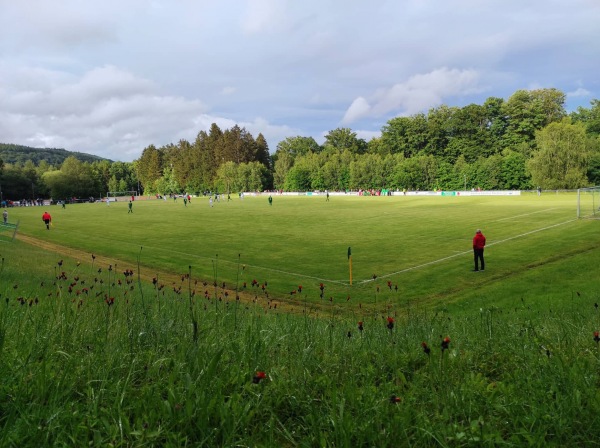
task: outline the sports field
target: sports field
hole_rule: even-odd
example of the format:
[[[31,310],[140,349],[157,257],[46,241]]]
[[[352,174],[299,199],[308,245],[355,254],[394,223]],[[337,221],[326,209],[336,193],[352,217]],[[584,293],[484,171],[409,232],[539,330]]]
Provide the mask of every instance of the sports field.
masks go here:
[[[271,207],[265,195],[209,205],[207,199],[193,199],[191,205],[154,200],[136,201],[130,214],[126,202],[47,207],[55,223],[48,231],[40,219],[46,208],[9,208],[9,220],[21,223],[17,240],[0,245],[0,446],[261,446],[268,447],[333,446],[596,446],[599,439],[600,300],[596,273],[600,260],[599,220],[576,218],[576,194],[530,194],[517,197],[330,197],[275,197]],[[488,238],[485,272],[472,272],[471,238],[478,227]],[[349,285],[348,245],[352,247],[353,285]]]
[[[154,270],[187,274],[190,265],[193,277],[211,284],[225,282],[230,289],[250,290],[252,281],[265,284],[272,297],[293,299],[289,294],[302,284],[305,300],[359,301],[368,303],[392,294],[400,301],[447,300],[485,288],[498,289],[506,278],[524,275],[535,276],[535,271],[570,257],[579,257],[572,266],[588,263],[589,249],[596,246],[598,221],[576,218],[577,199],[574,193],[541,195],[460,197],[396,196],[384,197],[331,196],[329,203],[321,196],[275,196],[270,206],[266,195],[238,197],[209,205],[208,198],[195,198],[185,207],[182,200],[135,200],[131,214],[126,202],[67,205],[64,210],[60,206],[15,208],[10,210],[11,221],[20,220],[19,233],[109,258],[136,269],[139,256],[140,270],[151,276]],[[471,240],[478,227],[487,236],[486,272],[473,274]],[[46,209],[53,215],[52,228],[48,232],[40,219]],[[352,287],[347,247],[352,247]],[[325,287],[322,299],[319,294],[321,282]]]

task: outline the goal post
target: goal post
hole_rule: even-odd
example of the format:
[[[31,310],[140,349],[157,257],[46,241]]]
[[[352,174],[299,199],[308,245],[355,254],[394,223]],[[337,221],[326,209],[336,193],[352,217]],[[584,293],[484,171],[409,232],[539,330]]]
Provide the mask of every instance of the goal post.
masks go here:
[[[135,197],[139,196],[138,192],[133,190],[129,191],[108,191],[106,197],[111,201],[118,202],[119,200],[121,201],[130,200],[132,196]]]
[[[582,188],[577,190],[577,218],[593,217],[596,218],[600,216],[600,186],[594,186],[596,187]]]

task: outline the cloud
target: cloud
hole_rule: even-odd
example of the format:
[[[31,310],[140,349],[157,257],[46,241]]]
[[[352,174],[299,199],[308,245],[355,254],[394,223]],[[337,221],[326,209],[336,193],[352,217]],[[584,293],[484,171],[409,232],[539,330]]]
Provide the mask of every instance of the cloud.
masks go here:
[[[483,89],[478,85],[480,74],[475,70],[468,70],[450,69],[443,67],[429,73],[414,75],[404,82],[396,84],[391,87],[379,89],[371,97],[370,102],[362,97],[357,97],[346,111],[342,121],[345,125],[366,117],[380,117],[391,112],[398,114],[414,114],[442,104],[445,98],[458,95],[465,95],[479,92]]]
[[[0,91],[0,133],[7,142],[37,146],[67,148],[72,151],[88,152],[116,160],[131,160],[138,157],[144,147],[150,144],[167,144],[183,130],[193,128],[194,117],[206,111],[207,107],[200,100],[190,100],[182,97],[162,94],[152,82],[111,66],[94,68],[77,79],[56,71],[20,69],[31,77],[48,77],[47,79],[19,81],[16,77],[6,76],[6,70],[0,70],[0,84],[8,85],[8,89]]]
[[[245,13],[242,17],[241,24],[242,28],[246,33],[251,34],[272,31],[280,27],[285,20],[285,0],[248,0]]]
[[[566,96],[571,97],[587,97],[591,96],[591,92],[584,88],[580,87],[575,90],[576,91],[567,92]]]
[[[236,88],[231,86],[226,86],[221,90],[221,94],[224,95],[230,95],[236,92]]]

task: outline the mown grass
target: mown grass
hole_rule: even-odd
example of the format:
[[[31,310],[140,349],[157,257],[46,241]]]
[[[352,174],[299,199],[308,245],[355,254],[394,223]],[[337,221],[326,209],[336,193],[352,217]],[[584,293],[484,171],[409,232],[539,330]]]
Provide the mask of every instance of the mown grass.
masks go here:
[[[400,290],[389,289],[386,278],[364,284],[364,304],[353,298],[320,299],[318,282],[308,283],[295,296],[308,297],[306,313],[289,313],[260,291],[253,302],[238,301],[219,285],[204,292],[201,273],[192,262],[177,264],[175,271],[184,274],[173,284],[138,282],[138,269],[133,259],[133,275],[124,276],[120,253],[117,266],[59,256],[19,242],[1,245],[0,304],[0,446],[269,446],[597,446],[600,439],[600,351],[593,332],[600,329],[595,269],[598,264],[595,221],[577,221],[501,243],[503,239],[567,220],[558,210],[540,222],[530,222],[531,216],[478,226],[465,217],[465,237],[447,221],[442,227],[432,217],[404,229],[409,235],[434,235],[430,238],[403,240],[415,253],[406,260],[431,260],[430,255],[469,244],[473,226],[489,230],[488,265],[485,273],[470,273],[470,253],[391,277]],[[22,215],[23,230],[48,238],[69,240],[68,232],[57,231],[68,221],[57,213],[55,228],[46,234]],[[507,217],[501,202],[469,202],[470,208],[484,207],[499,220]],[[407,226],[418,218],[419,203],[402,203]],[[105,247],[88,247],[92,252],[109,254],[109,231],[104,232]],[[86,232],[88,220],[80,220],[72,238]],[[524,212],[512,211],[513,216],[537,211],[523,201]],[[456,242],[445,244],[439,234],[456,235]],[[327,260],[316,259],[329,277]],[[267,378],[254,382],[257,371],[265,372]],[[318,313],[310,310],[311,301],[319,302]],[[448,336],[451,341],[447,350],[440,343]],[[97,215],[88,212],[90,222],[97,223]],[[397,270],[404,260],[388,264]],[[428,355],[422,348],[423,341],[431,348]],[[429,204],[421,203],[427,217]],[[276,279],[269,276],[269,291]]]
[[[20,232],[66,246],[72,246],[134,264],[140,259],[142,271],[150,274],[158,269],[170,272],[186,272],[190,264],[197,276],[208,283],[225,282],[231,289],[256,280],[262,285],[266,281],[272,295],[285,298],[300,285],[307,287],[309,301],[328,300],[345,301],[349,295],[353,302],[374,303],[377,284],[392,283],[400,300],[412,301],[437,300],[493,284],[493,289],[501,288],[505,276],[516,276],[553,261],[556,257],[583,252],[596,245],[596,221],[575,219],[576,198],[574,194],[497,197],[332,197],[330,203],[319,197],[276,197],[271,207],[264,196],[218,203],[212,209],[205,198],[194,199],[186,208],[180,201],[135,201],[134,214],[127,214],[127,203],[73,205],[66,208],[52,207],[54,228],[47,232],[41,223],[41,208],[11,209],[11,219],[21,219]],[[472,273],[471,239],[476,228],[482,228],[488,239],[487,258],[488,272],[477,278]],[[346,250],[352,246],[353,286],[349,287],[349,267]],[[326,286],[322,299],[318,286],[321,282]]]

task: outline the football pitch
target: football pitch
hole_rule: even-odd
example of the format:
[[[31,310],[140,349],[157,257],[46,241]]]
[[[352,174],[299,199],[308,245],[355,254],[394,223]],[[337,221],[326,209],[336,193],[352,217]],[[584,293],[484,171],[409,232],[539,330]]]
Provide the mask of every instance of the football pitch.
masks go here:
[[[528,272],[532,276],[545,266],[570,257],[583,257],[578,263],[586,264],[585,254],[597,244],[597,220],[576,218],[577,199],[574,193],[547,194],[542,195],[454,197],[438,196],[401,196],[379,197],[332,196],[328,202],[321,196],[273,196],[272,206],[267,199],[268,195],[250,196],[217,202],[210,206],[208,198],[194,198],[186,207],[182,200],[136,200],[128,214],[128,201],[60,206],[14,208],[10,210],[10,221],[20,220],[19,233],[56,244],[107,257],[122,265],[152,274],[154,270],[182,274],[191,270],[193,277],[209,283],[227,284],[228,288],[250,290],[252,281],[265,285],[273,297],[286,298],[302,284],[306,300],[371,301],[394,293],[399,300],[442,299],[483,288],[497,287],[510,278]],[[477,228],[487,236],[485,273],[473,273],[472,238]],[[45,210],[52,214],[53,227],[48,232],[40,219]],[[347,248],[352,254],[351,267]]]

